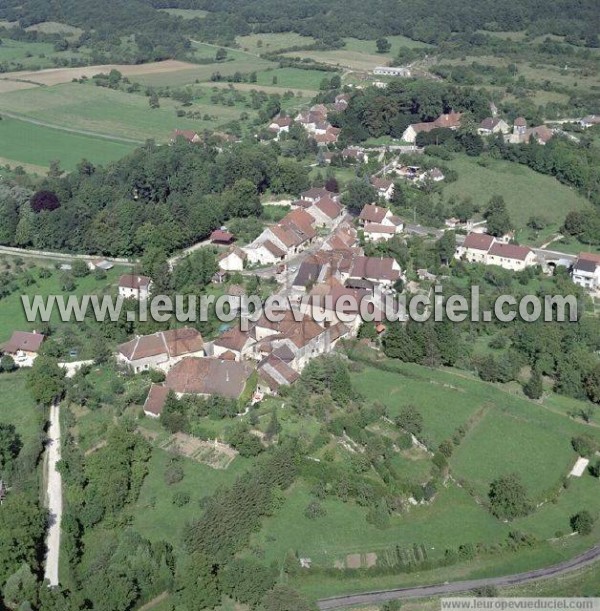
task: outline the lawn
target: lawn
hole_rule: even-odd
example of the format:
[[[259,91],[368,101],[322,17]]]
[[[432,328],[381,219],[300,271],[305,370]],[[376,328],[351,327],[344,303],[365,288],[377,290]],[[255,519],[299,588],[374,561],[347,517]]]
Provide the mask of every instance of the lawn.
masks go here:
[[[51,161],[59,159],[62,169],[72,170],[84,157],[95,164],[101,165],[122,158],[133,150],[137,145],[92,136],[68,132],[15,119],[5,118],[0,122],[0,139],[2,143],[2,163],[8,163],[12,166],[23,164],[26,169],[32,169],[37,173],[43,173],[44,168],[48,167]]]
[[[523,165],[501,160],[486,158],[481,160],[485,165],[478,163],[478,159],[461,155],[446,163],[458,173],[458,181],[443,185],[444,196],[471,197],[474,202],[483,209],[492,195],[502,195],[506,201],[512,221],[516,228],[524,228],[531,215],[541,216],[549,223],[557,227],[561,225],[570,210],[583,210],[589,208],[588,202],[574,190],[560,183],[552,177],[540,174]]]
[[[13,424],[20,435],[23,442],[35,439],[40,432],[39,419],[41,409],[34,404],[26,385],[27,372],[23,370],[8,374],[0,374],[0,396],[2,400],[0,404],[0,422]]]
[[[61,85],[7,93],[0,97],[0,112],[4,110],[25,117],[46,122],[52,125],[110,136],[116,138],[127,138],[142,143],[149,138],[154,138],[162,142],[166,141],[171,131],[176,128],[200,131],[212,124],[214,127],[214,121],[203,121],[177,117],[175,111],[180,105],[169,99],[160,99],[160,108],[151,109],[146,96],[139,94],[130,94],[88,84],[69,83]],[[234,108],[201,104],[194,104],[188,109],[218,117],[217,121],[228,121],[239,117],[239,112]],[[55,157],[60,155],[60,148],[55,151]]]
[[[250,464],[248,459],[237,457],[227,470],[217,470],[189,459],[182,458],[180,464],[184,472],[184,477],[181,482],[170,485],[165,484],[164,473],[172,455],[154,446],[149,466],[149,472],[142,487],[139,498],[133,510],[135,528],[144,536],[153,541],[165,540],[177,547],[182,546],[181,531],[186,523],[201,516],[202,510],[199,501],[215,492],[218,487],[230,485]],[[174,492],[187,492],[191,498],[190,502],[182,507],[177,507],[171,502]]]

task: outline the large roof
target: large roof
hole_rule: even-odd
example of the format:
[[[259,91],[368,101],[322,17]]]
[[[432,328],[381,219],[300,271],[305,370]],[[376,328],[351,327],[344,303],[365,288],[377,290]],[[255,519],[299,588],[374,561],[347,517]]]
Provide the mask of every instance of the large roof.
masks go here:
[[[393,268],[395,261],[392,257],[370,257],[362,256],[356,258],[351,272],[350,276],[356,278],[364,278],[380,280],[396,281],[400,276],[400,271]]]
[[[203,348],[203,339],[200,333],[196,329],[188,328],[180,328],[144,336],[140,336],[121,345],[117,349],[127,360],[131,361],[143,359],[165,354],[170,358],[200,352]]]
[[[381,223],[386,216],[389,212],[387,208],[373,204],[367,204],[362,208],[359,218],[366,222],[377,223]]]
[[[182,360],[171,369],[167,375],[165,386],[177,393],[188,394],[217,395],[236,399],[241,395],[253,368],[246,362],[239,362],[214,358],[200,358],[190,357]]]
[[[21,351],[37,353],[46,337],[42,334],[34,332],[14,331],[9,341],[2,345],[0,349],[8,353],[14,353]]]
[[[530,248],[513,244],[507,244],[499,242],[494,242],[491,247],[488,254],[499,257],[517,260],[524,261],[531,252],[532,252]]]
[[[488,234],[476,233],[471,233],[466,236],[462,246],[467,249],[479,250],[487,252],[491,246],[494,242],[494,238]]]

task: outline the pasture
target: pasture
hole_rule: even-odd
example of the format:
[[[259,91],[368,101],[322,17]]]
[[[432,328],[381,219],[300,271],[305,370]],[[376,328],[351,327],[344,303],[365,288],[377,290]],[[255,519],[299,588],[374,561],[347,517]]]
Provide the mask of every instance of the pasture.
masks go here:
[[[21,164],[26,170],[43,175],[52,160],[60,160],[62,169],[71,170],[84,158],[96,164],[104,164],[121,158],[136,148],[135,144],[115,141],[83,134],[74,133],[5,117],[0,123],[0,139],[2,143],[2,163],[15,167]]]
[[[8,93],[0,97],[0,112],[5,111],[26,118],[44,122],[56,127],[82,131],[93,136],[97,134],[116,138],[130,139],[139,144],[151,137],[164,143],[173,129],[189,129],[199,131],[210,125],[214,126],[214,120],[204,121],[177,117],[175,111],[181,105],[169,99],[160,99],[160,108],[150,109],[147,97],[142,94],[132,94],[86,84],[71,83],[63,85]],[[204,104],[194,104],[187,109],[217,117],[217,122],[224,122],[238,118],[239,112],[234,108]],[[58,148],[55,157],[61,156]]]
[[[445,197],[454,196],[458,198],[471,197],[474,203],[484,209],[492,195],[501,195],[505,199],[511,219],[516,228],[524,229],[530,217],[534,215],[544,218],[548,224],[557,228],[561,225],[570,210],[586,210],[590,206],[585,199],[574,190],[562,184],[552,177],[538,173],[528,167],[507,161],[487,158],[482,161],[459,154],[446,164],[458,173],[458,181],[446,184],[442,183]]]
[[[230,485],[249,465],[248,459],[237,457],[227,470],[217,470],[188,458],[179,459],[178,464],[183,469],[184,477],[180,482],[169,485],[165,483],[165,471],[174,456],[168,452],[154,446],[149,466],[149,471],[144,481],[139,498],[132,512],[134,527],[144,536],[153,541],[167,540],[177,548],[181,547],[181,530],[187,522],[200,517],[203,511],[199,501],[215,492],[218,487]],[[175,506],[171,501],[175,492],[184,492],[190,494],[190,502],[182,507]]]
[[[343,562],[347,555],[361,553],[381,553],[397,545],[403,548],[412,548],[413,544],[425,545],[429,558],[440,558],[447,547],[456,547],[462,543],[484,541],[499,541],[508,534],[509,527],[493,518],[487,511],[473,502],[466,492],[453,485],[441,490],[433,503],[411,508],[407,513],[392,516],[390,527],[382,530],[366,522],[366,510],[352,502],[344,503],[338,499],[326,498],[321,503],[327,514],[317,519],[309,519],[304,514],[305,508],[313,498],[306,483],[299,481],[286,493],[286,502],[273,516],[266,519],[261,530],[253,539],[253,544],[265,549],[266,561],[276,561],[280,566],[289,552],[296,553],[301,557],[310,557],[315,565],[332,568],[336,562]],[[460,523],[464,528],[455,528]]]

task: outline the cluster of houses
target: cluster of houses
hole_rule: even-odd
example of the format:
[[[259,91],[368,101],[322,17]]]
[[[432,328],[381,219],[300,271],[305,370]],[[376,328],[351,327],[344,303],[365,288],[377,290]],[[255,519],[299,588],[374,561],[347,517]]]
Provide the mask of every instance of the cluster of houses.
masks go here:
[[[381,312],[382,293],[392,293],[398,280],[405,278],[399,265],[392,257],[367,257],[359,244],[359,230],[345,217],[335,194],[322,189],[308,190],[280,223],[267,229],[260,240],[244,248],[233,247],[218,261],[221,267],[238,269],[256,256],[252,251],[263,248],[270,252],[267,242],[277,241],[282,258],[305,247],[313,241],[318,225],[326,226],[328,231],[322,242],[304,257],[282,294],[288,297],[288,307],[274,319],[265,312],[245,330],[239,325],[232,326],[212,341],[205,341],[197,330],[189,328],[177,329],[134,338],[117,348],[117,360],[137,373],[155,369],[165,372],[165,383],[151,387],[144,409],[147,415],[159,417],[169,390],[180,396],[191,394],[201,396],[216,394],[235,399],[250,391],[257,397],[278,393],[281,387],[292,384],[311,359],[330,352],[342,338],[355,336],[362,321],[360,303],[365,298],[369,298],[373,312]],[[404,223],[387,208],[374,204],[365,206],[358,222],[368,240],[386,239],[402,230]],[[287,240],[289,234],[299,241]]]
[[[511,271],[520,271],[538,263],[535,252],[527,247],[509,243],[484,233],[473,233],[466,235],[463,243],[457,247],[455,254],[456,258],[472,263],[479,263],[487,265],[495,265]]]
[[[332,193],[323,188],[313,188],[301,194],[301,198],[291,204],[292,210],[276,224],[268,227],[252,242],[243,248],[232,251],[223,256],[219,263],[220,267],[225,271],[232,271],[232,263],[238,266],[247,264],[256,265],[265,265],[278,263],[298,254],[314,243],[320,229],[332,230],[340,223],[343,217],[343,207],[339,202],[339,194]]]
[[[337,143],[341,129],[332,126],[328,119],[329,107],[323,104],[315,104],[308,110],[300,112],[297,116],[293,118],[281,115],[273,118],[268,126],[268,130],[278,139],[282,133],[289,132],[290,127],[294,122],[302,126],[315,141],[320,146],[326,147],[326,146]],[[332,106],[333,110],[340,112],[346,109],[348,105],[349,94],[340,94],[336,96],[335,101]]]
[[[500,133],[508,136],[507,141],[512,144],[527,143],[532,139],[544,146],[555,134],[554,130],[544,125],[528,127],[526,119],[522,117],[516,118],[512,127],[503,119],[496,115],[485,118],[479,125],[477,130],[480,135],[487,136]],[[402,138],[405,142],[415,143],[419,133],[429,132],[435,129],[442,128],[457,130],[461,125],[462,113],[452,112],[441,115],[433,121],[410,124],[403,133]]]

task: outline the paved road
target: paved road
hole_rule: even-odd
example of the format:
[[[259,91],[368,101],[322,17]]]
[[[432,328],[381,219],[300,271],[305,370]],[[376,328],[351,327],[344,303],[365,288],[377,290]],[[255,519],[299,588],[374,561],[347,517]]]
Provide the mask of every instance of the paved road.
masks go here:
[[[57,586],[59,582],[60,527],[62,516],[62,486],[61,475],[56,466],[60,458],[60,410],[58,404],[54,404],[50,409],[50,425],[48,434],[47,481],[47,497],[49,513],[49,525],[46,542],[47,551],[44,576],[49,582],[50,586]]]
[[[581,555],[553,566],[521,573],[500,577],[460,581],[449,583],[385,590],[353,595],[334,597],[317,601],[320,610],[340,609],[359,604],[380,604],[391,600],[413,598],[424,598],[436,596],[448,596],[486,586],[509,586],[529,583],[530,582],[562,575],[588,566],[600,560],[600,546],[596,546]]]
[[[71,262],[77,259],[81,259],[85,261],[90,261],[105,260],[123,266],[134,266],[136,263],[126,259],[105,257],[98,255],[69,254],[47,251],[43,251],[28,249],[14,247],[0,246],[0,255],[4,254],[14,256],[19,256],[24,258],[49,259],[58,261]]]

